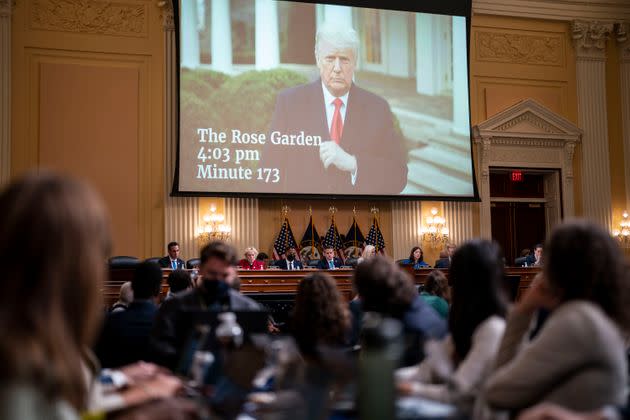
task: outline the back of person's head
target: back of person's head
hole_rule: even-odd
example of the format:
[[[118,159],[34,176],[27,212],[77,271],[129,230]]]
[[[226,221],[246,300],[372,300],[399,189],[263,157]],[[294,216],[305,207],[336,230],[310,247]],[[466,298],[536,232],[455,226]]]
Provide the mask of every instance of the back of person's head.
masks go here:
[[[628,279],[628,269],[620,248],[608,232],[587,221],[575,220],[561,225],[554,230],[545,248],[545,260],[544,273],[552,292],[564,302],[574,300],[587,300],[597,305],[623,328],[630,327],[630,316],[628,302],[628,290],[630,286]]]
[[[177,270],[173,270],[169,275],[167,280],[171,293],[177,293],[183,291],[192,287],[192,283],[190,273],[184,270],[179,269]]]
[[[119,303],[123,304],[128,305],[133,301],[134,297],[133,290],[131,286],[131,282],[126,282],[121,285],[119,296]]]
[[[496,243],[485,240],[473,240],[458,248],[453,256],[449,271],[449,279],[452,287],[451,294],[451,307],[449,315],[449,327],[455,346],[457,361],[465,358],[471,346],[471,339],[476,328],[489,317],[495,315],[505,317],[507,306],[507,300],[502,286],[503,276],[502,254],[499,247]]]
[[[304,355],[313,356],[317,355],[317,344],[333,346],[339,346],[343,345],[349,326],[349,316],[348,311],[334,279],[328,274],[324,272],[317,272],[308,275],[299,283],[291,323],[291,330],[301,351]]]
[[[85,407],[87,389],[81,367],[82,349],[91,345],[97,332],[103,303],[100,290],[106,278],[106,258],[110,252],[111,241],[108,220],[102,201],[90,187],[76,180],[48,173],[32,173],[13,182],[0,196],[0,253],[11,258],[11,264],[6,265],[0,278],[0,329],[5,332],[0,344],[0,377],[4,383],[18,382],[31,385],[40,390],[49,400],[63,399],[79,410]]]
[[[267,254],[263,252],[259,252],[257,256],[256,255],[256,260],[263,261],[267,261],[269,258],[268,254]]]
[[[384,256],[378,255],[358,265],[354,274],[354,286],[361,299],[363,310],[378,312],[395,317],[401,317],[410,306],[417,295],[417,291],[412,279],[408,274],[400,270],[397,264]]]
[[[200,253],[200,265],[202,265],[210,259],[215,258],[225,262],[230,265],[235,265],[237,261],[237,256],[236,252],[234,248],[228,244],[222,241],[212,241],[203,248]]]
[[[449,256],[447,251],[440,251],[439,255],[439,259],[445,259],[449,257],[447,256]]]
[[[132,288],[134,292],[134,300],[141,300],[156,297],[159,295],[161,289],[162,277],[162,269],[155,263],[146,261],[137,265],[134,271],[134,275],[132,279]]]
[[[446,277],[442,271],[438,270],[434,270],[429,273],[426,279],[424,285],[424,291],[432,295],[438,296],[444,298],[446,297],[448,290],[448,281]]]
[[[520,257],[525,257],[531,254],[531,250],[528,248],[526,248],[522,250],[520,254]]]

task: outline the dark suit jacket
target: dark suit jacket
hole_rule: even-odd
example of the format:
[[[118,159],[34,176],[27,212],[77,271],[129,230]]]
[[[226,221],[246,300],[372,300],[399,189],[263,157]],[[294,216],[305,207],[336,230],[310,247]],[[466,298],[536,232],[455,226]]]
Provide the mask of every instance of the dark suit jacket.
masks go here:
[[[329,268],[329,264],[327,260],[323,259],[322,261],[321,259],[317,267],[319,269],[327,270],[331,268]],[[342,261],[338,257],[334,257],[333,262],[334,260],[334,265],[337,269],[343,265]]]
[[[163,268],[172,268],[170,258],[169,256],[164,256],[166,257],[161,258],[158,261],[159,266]],[[177,261],[177,269],[184,269],[186,268],[185,261],[182,260],[178,258]]]
[[[150,339],[151,360],[172,370],[176,368],[181,358],[181,352],[190,335],[193,325],[191,325],[192,319],[186,316],[187,312],[207,309],[204,298],[199,287],[176,295],[162,304],[156,316]],[[256,311],[261,309],[260,305],[253,300],[229,288],[223,310],[244,311]]]
[[[141,360],[149,360],[149,351],[148,344],[150,334],[158,308],[153,302],[146,300],[132,302],[126,310],[109,314],[106,320],[99,340],[96,347],[96,352],[103,368],[118,367]]]
[[[447,258],[443,258],[436,260],[436,264],[435,262],[434,268],[449,268],[450,264],[450,260]]]
[[[283,270],[287,270],[288,268],[288,262],[286,259],[282,259],[278,261],[277,260],[276,267],[277,267]],[[293,264],[294,270],[299,270],[303,269],[303,264],[297,259],[293,261]]]
[[[281,168],[280,183],[265,185],[279,192],[294,190],[296,185],[304,185],[308,193],[398,194],[407,184],[407,158],[400,135],[394,128],[393,117],[388,104],[384,99],[353,84],[350,90],[340,146],[348,153],[355,156],[357,160],[357,177],[355,185],[351,184],[350,172],[342,171],[332,165],[325,170],[319,156],[319,146],[286,146],[274,145],[268,140],[263,150],[262,167],[274,167]],[[303,130],[305,135],[321,136],[322,142],[330,140],[321,79],[311,83],[284,90],[278,94],[270,130],[270,136],[275,130],[285,134],[299,134]]]

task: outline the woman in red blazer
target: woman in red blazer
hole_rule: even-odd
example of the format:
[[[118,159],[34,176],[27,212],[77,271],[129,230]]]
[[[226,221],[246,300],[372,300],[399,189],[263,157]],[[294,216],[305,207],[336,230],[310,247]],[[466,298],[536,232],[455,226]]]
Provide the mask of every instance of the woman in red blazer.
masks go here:
[[[256,256],[258,255],[258,251],[253,247],[247,247],[244,254],[245,258],[240,260],[238,263],[238,268],[246,270],[261,270],[265,269],[263,261],[256,260]]]

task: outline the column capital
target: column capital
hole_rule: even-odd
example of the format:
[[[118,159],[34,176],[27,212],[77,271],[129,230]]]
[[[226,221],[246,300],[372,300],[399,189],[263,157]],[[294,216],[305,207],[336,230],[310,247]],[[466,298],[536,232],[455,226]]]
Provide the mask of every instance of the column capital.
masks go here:
[[[620,53],[620,60],[623,62],[630,62],[630,23],[626,22],[620,22],[615,25],[615,33],[614,33],[616,41],[617,41]]]
[[[11,13],[14,0],[0,0],[0,17],[7,17],[11,16]]]
[[[571,24],[572,37],[578,60],[605,60],[606,56],[606,43],[611,33],[613,32],[614,24],[595,21],[574,20]]]
[[[163,21],[163,30],[166,32],[171,32],[175,30],[174,13],[173,4],[173,0],[157,0],[157,5],[161,10],[161,14]],[[0,0],[1,2],[5,0]]]

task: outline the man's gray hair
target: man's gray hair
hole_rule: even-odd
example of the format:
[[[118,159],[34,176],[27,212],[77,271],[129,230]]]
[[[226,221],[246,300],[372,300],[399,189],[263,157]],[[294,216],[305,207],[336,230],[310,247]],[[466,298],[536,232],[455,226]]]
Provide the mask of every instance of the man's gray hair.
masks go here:
[[[326,21],[320,25],[317,31],[315,41],[315,54],[316,62],[319,63],[319,51],[320,43],[324,41],[337,48],[348,48],[352,50],[356,61],[358,57],[358,52],[360,41],[357,32],[351,27],[339,23]]]

